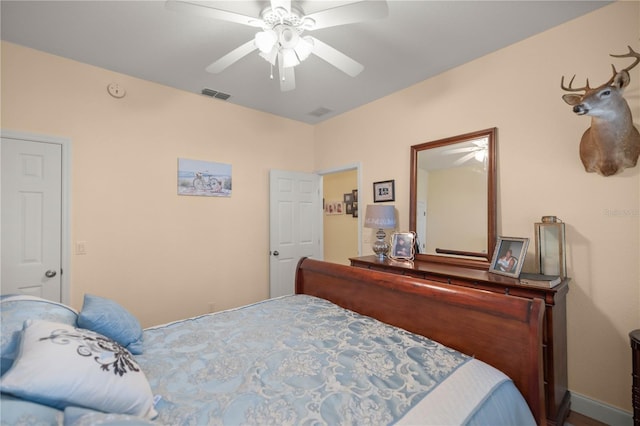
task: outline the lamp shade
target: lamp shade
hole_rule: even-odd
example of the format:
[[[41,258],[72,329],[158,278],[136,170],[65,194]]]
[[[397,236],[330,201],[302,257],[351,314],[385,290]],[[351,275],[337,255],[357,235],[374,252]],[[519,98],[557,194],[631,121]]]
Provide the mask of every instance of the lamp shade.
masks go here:
[[[254,40],[256,46],[262,53],[268,54],[272,50],[275,45],[277,41],[278,37],[275,31],[271,30],[267,30],[260,32],[256,33]]]
[[[392,205],[367,205],[365,215],[365,221],[364,226],[368,228],[387,229],[392,229],[396,227],[395,207]]]

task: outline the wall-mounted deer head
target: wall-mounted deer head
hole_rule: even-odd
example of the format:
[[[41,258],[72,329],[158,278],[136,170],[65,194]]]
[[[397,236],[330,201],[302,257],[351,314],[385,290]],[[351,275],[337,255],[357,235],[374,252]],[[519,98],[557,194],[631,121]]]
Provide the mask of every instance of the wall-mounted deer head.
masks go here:
[[[588,78],[585,86],[580,88],[571,88],[575,74],[566,88],[564,84],[564,76],[561,81],[561,89],[570,92],[585,92],[581,94],[565,94],[563,98],[565,102],[573,107],[573,112],[579,115],[591,115],[591,127],[584,132],[580,145],[580,157],[587,172],[595,172],[604,176],[609,176],[636,165],[640,152],[640,134],[634,126],[630,108],[623,96],[624,89],[630,82],[629,71],[640,62],[640,54],[636,52],[629,46],[629,53],[621,55],[609,55],[618,58],[637,58],[630,66],[618,72],[612,64],[613,75],[609,81],[596,88],[590,88]]]

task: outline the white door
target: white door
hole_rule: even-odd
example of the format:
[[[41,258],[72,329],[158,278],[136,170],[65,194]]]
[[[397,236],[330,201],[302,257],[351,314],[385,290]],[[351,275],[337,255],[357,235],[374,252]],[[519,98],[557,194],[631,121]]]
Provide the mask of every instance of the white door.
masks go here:
[[[62,234],[62,145],[54,143],[46,143],[3,137],[1,141],[1,192],[2,196],[1,225],[1,290],[3,294],[13,293],[33,295],[56,301],[63,301],[61,290],[62,260],[61,254]]]
[[[416,230],[417,238],[419,246],[419,253],[426,253],[426,223],[427,209],[425,201],[417,201],[416,222]]]
[[[320,176],[307,173],[271,170],[270,175],[270,298],[294,293],[295,269],[301,257],[310,257],[322,260],[322,246],[321,242],[322,228],[322,207],[320,191]]]

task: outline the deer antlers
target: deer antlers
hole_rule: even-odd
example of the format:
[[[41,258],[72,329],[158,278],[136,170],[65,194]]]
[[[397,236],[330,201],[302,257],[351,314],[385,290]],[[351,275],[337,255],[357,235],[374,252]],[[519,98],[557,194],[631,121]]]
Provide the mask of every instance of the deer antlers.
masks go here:
[[[637,65],[640,61],[640,53],[634,51],[631,46],[627,46],[629,50],[629,53],[619,55],[609,54],[613,57],[620,58],[635,57],[636,59],[631,65],[624,69],[620,72],[628,72]],[[569,83],[568,88],[564,84],[564,76],[562,76],[561,81],[561,88],[565,91],[572,92],[587,91],[592,89],[590,88],[588,77],[585,86],[580,88],[572,88],[572,84],[575,78],[575,73]],[[618,72],[613,64],[611,64],[613,72],[612,76],[603,86],[610,85],[614,80]]]
[[[622,70],[627,72],[633,68],[639,63],[640,63],[640,53],[636,52],[629,46],[628,45],[629,52],[625,54],[621,55],[616,55],[610,54],[610,56],[618,58],[635,57],[636,59],[631,65],[626,68]],[[614,71],[614,75],[616,73],[615,68],[612,64],[612,66]]]

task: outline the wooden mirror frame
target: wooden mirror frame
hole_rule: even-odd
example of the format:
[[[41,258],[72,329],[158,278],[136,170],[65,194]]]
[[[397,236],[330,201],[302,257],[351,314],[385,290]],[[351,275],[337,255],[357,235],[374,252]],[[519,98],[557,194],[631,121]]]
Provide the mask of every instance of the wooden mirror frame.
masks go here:
[[[488,137],[487,170],[488,187],[487,202],[487,244],[486,253],[448,251],[444,254],[434,254],[416,253],[415,259],[418,260],[450,264],[488,270],[495,247],[497,236],[496,232],[497,178],[496,150],[497,136],[497,127],[487,129],[411,146],[410,189],[410,230],[416,233],[417,191],[417,175],[418,153],[430,149],[463,142],[484,137]]]

